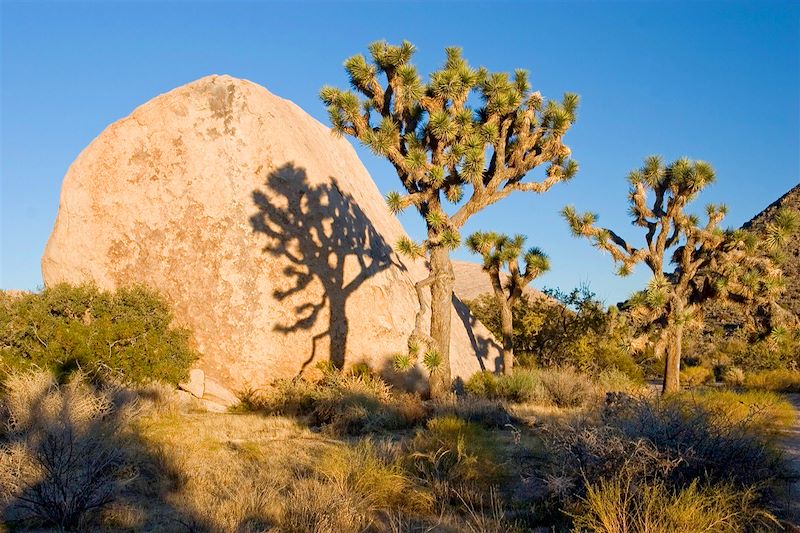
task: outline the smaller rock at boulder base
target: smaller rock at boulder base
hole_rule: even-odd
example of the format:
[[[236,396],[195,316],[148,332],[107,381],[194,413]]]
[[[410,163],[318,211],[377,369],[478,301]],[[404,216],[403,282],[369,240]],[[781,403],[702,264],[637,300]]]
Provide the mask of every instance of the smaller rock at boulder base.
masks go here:
[[[190,370],[189,374],[189,378],[187,382],[178,383],[178,388],[188,392],[197,398],[202,398],[205,392],[205,375],[203,370],[195,368]]]

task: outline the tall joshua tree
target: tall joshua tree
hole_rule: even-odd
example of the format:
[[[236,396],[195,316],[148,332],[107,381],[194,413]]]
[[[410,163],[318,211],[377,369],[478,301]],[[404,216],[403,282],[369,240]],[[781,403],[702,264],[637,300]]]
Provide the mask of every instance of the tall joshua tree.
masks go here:
[[[545,192],[558,182],[571,178],[578,170],[562,138],[575,119],[578,96],[565,93],[562,102],[544,101],[540,93],[531,91],[526,71],[517,69],[513,76],[473,68],[463,59],[459,48],[447,48],[445,65],[423,82],[411,60],[415,46],[405,41],[398,47],[379,41],[369,46],[370,60],[358,53],[344,62],[353,91],[324,86],[319,95],[327,106],[334,132],[353,136],[394,166],[403,190],[386,195],[388,206],[395,214],[413,205],[427,225],[427,238],[420,244],[405,239],[397,244],[399,252],[414,257],[427,257],[430,275],[417,283],[418,296],[429,287],[431,292],[431,323],[429,333],[421,331],[419,319],[409,344],[424,344],[427,360],[438,362],[430,383],[432,396],[443,395],[450,387],[450,321],[454,278],[449,252],[460,245],[460,229],[473,214],[517,191]],[[545,178],[540,181],[522,182],[528,171],[546,164]]]
[[[481,255],[483,259],[483,269],[488,273],[498,307],[500,311],[503,348],[503,374],[511,375],[514,361],[513,344],[513,319],[512,310],[515,303],[521,296],[525,287],[534,279],[549,269],[549,260],[546,254],[536,247],[531,248],[523,253],[525,237],[519,234],[510,239],[507,235],[491,232],[476,232],[469,236],[467,244],[471,251]],[[508,268],[509,275],[503,280],[502,271],[504,267]],[[522,255],[524,268],[520,269],[519,260]]]
[[[652,156],[646,159],[643,167],[630,173],[630,213],[633,225],[640,227],[645,233],[643,246],[636,248],[613,230],[596,226],[597,216],[591,213],[577,214],[572,206],[565,207],[562,213],[575,235],[591,239],[597,247],[610,253],[614,261],[620,264],[618,274],[628,275],[637,263],[645,263],[654,274],[647,288],[633,298],[634,312],[655,330],[654,348],[657,357],[666,356],[662,391],[666,393],[678,390],[682,339],[685,325],[692,319],[701,319],[701,304],[710,299],[723,297],[743,303],[772,298],[781,287],[781,272],[753,240],[742,231],[726,232],[718,228],[727,211],[724,205],[706,206],[707,221],[702,225],[698,218],[685,212],[687,206],[703,188],[715,180],[714,171],[708,163],[681,158],[665,167],[659,157]],[[675,268],[671,273],[665,272],[665,261],[671,261]],[[654,196],[648,204],[648,193]]]

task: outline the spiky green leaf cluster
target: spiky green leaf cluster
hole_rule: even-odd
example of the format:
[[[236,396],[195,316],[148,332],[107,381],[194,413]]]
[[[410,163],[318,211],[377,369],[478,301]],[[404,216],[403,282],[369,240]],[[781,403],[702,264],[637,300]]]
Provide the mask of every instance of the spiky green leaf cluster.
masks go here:
[[[405,208],[403,197],[401,194],[395,191],[391,191],[386,195],[386,199],[387,205],[390,211],[394,214],[398,214],[402,212]]]
[[[424,353],[423,358],[423,363],[430,372],[434,372],[440,368],[442,364],[442,358],[440,354],[436,349],[430,348]]]
[[[398,241],[396,247],[399,253],[412,259],[421,258],[425,256],[425,247],[417,243],[406,237],[401,237]]]
[[[393,369],[399,372],[404,372],[410,369],[414,364],[413,358],[410,354],[404,353],[397,353],[393,358]]]

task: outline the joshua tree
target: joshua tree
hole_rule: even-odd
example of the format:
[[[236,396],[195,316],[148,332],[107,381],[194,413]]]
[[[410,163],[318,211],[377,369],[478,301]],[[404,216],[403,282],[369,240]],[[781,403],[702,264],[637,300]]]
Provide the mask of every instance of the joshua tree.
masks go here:
[[[523,252],[525,237],[520,234],[511,239],[507,235],[491,232],[475,232],[468,238],[467,244],[471,251],[481,255],[483,259],[483,269],[488,273],[498,307],[500,311],[503,348],[503,373],[511,376],[514,359],[513,346],[513,319],[512,310],[515,303],[521,296],[525,287],[534,279],[549,269],[549,260],[546,254],[536,247],[531,248],[523,253],[524,269],[520,269],[519,260]],[[507,265],[509,274],[503,282],[501,271]]]
[[[400,252],[413,257],[427,257],[430,275],[417,283],[418,296],[429,286],[431,293],[431,315],[430,334],[421,330],[419,319],[409,344],[425,346],[426,360],[437,363],[431,378],[431,394],[438,397],[450,387],[450,322],[454,279],[449,253],[460,244],[460,229],[473,214],[517,191],[545,192],[556,183],[570,178],[577,172],[577,164],[569,159],[570,149],[561,140],[574,121],[578,95],[565,94],[562,102],[544,101],[539,92],[531,92],[526,71],[517,69],[513,76],[470,67],[457,48],[447,48],[445,65],[430,75],[426,84],[410,62],[415,48],[408,41],[396,46],[377,41],[369,46],[371,62],[359,53],[344,62],[354,92],[325,86],[319,95],[327,106],[334,132],[355,137],[377,154],[388,159],[397,172],[403,191],[387,194],[388,207],[396,213],[413,206],[426,221],[427,237],[421,244],[405,239],[396,244]],[[546,164],[546,178],[537,182],[522,182],[528,171]],[[477,95],[475,107],[469,103],[472,94]]]
[[[727,211],[724,205],[710,205],[706,207],[707,221],[702,226],[696,216],[685,213],[685,208],[701,190],[716,178],[709,163],[680,159],[665,167],[658,156],[646,158],[644,167],[629,174],[631,187],[629,198],[632,223],[645,231],[645,245],[637,249],[612,230],[595,226],[597,216],[590,213],[579,215],[570,205],[563,210],[563,214],[575,235],[592,239],[597,247],[609,252],[615,262],[620,263],[618,274],[628,275],[636,263],[644,262],[654,274],[647,289],[632,298],[634,312],[655,330],[654,350],[657,357],[662,357],[666,351],[663,393],[678,391],[682,338],[685,325],[692,319],[702,319],[700,304],[710,299],[724,297],[734,301],[752,304],[764,299],[771,300],[781,288],[781,273],[758,243],[743,231],[725,232],[718,228]],[[672,273],[664,273],[665,260],[670,260],[676,267]],[[789,231],[784,227],[775,236],[782,240],[780,234]],[[648,192],[654,193],[652,203],[648,204]]]

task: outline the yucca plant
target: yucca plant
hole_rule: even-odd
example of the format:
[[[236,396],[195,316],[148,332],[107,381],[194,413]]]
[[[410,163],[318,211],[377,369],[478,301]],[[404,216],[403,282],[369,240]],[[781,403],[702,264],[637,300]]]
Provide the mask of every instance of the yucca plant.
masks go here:
[[[474,253],[481,255],[483,262],[483,268],[487,273],[491,282],[496,302],[500,311],[503,349],[503,374],[511,375],[514,361],[513,342],[513,305],[522,296],[524,288],[537,277],[549,269],[549,257],[536,246],[524,251],[525,237],[519,234],[511,238],[506,235],[493,232],[478,232],[472,233],[467,241],[468,248]],[[508,270],[508,276],[501,275],[504,268]],[[520,257],[524,263],[521,269],[519,262]]]
[[[631,186],[629,196],[631,221],[645,232],[644,245],[637,248],[611,229],[596,226],[597,215],[590,213],[579,214],[569,205],[562,212],[574,235],[592,240],[595,246],[610,253],[614,261],[619,264],[618,275],[629,275],[636,264],[645,263],[653,275],[646,289],[635,295],[629,302],[634,314],[646,324],[654,336],[653,345],[656,356],[665,360],[663,393],[673,392],[680,388],[680,363],[683,332],[688,323],[702,320],[702,304],[711,299],[724,298],[751,308],[771,302],[782,289],[781,272],[770,255],[793,230],[794,220],[791,216],[777,217],[770,239],[762,240],[743,230],[723,231],[719,226],[727,211],[725,205],[708,205],[706,209],[706,223],[701,223],[698,217],[685,212],[687,207],[705,187],[715,181],[715,172],[709,163],[681,158],[665,166],[659,156],[651,156],[645,160],[643,167],[630,173],[628,179]],[[667,261],[674,265],[674,272],[665,272]]]
[[[334,132],[353,136],[394,166],[403,190],[387,194],[388,207],[396,213],[413,206],[424,219],[427,227],[427,237],[421,244],[404,239],[396,245],[400,252],[412,257],[427,257],[430,275],[417,283],[418,296],[430,287],[432,317],[429,332],[424,330],[420,311],[412,337],[425,346],[422,353],[434,348],[442,362],[431,378],[431,395],[441,397],[450,387],[450,321],[454,278],[449,252],[460,245],[460,230],[473,214],[517,191],[543,193],[559,182],[571,178],[577,172],[577,164],[569,158],[571,151],[563,142],[563,136],[575,120],[578,98],[576,94],[565,94],[562,102],[545,101],[538,92],[532,92],[526,71],[517,69],[513,75],[469,66],[458,47],[447,48],[445,66],[431,73],[426,83],[411,62],[415,47],[406,41],[397,46],[378,41],[369,46],[370,60],[359,53],[343,63],[353,91],[326,86],[319,93],[327,107]],[[546,176],[542,181],[522,182],[527,172],[546,164]]]

